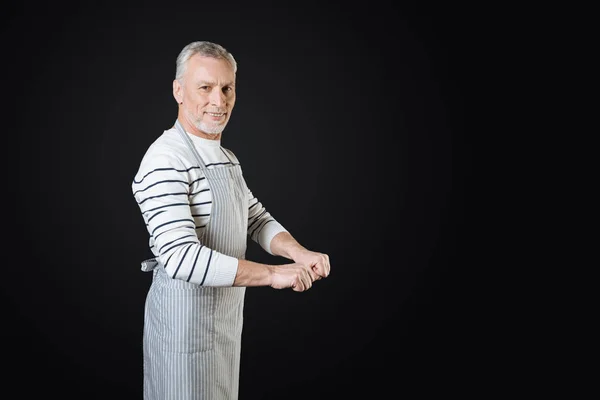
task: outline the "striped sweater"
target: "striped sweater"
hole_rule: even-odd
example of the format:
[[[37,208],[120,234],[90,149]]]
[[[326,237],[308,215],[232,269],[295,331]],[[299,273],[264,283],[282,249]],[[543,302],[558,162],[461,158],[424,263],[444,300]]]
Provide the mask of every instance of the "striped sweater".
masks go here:
[[[199,240],[210,219],[212,203],[211,191],[203,173],[175,128],[165,131],[151,144],[143,157],[132,183],[133,195],[139,207],[149,234],[149,245],[152,252],[160,261],[169,276],[205,286],[225,287],[233,285],[238,265],[237,259],[204,246]],[[271,255],[270,244],[273,237],[278,233],[287,230],[276,221],[249,189],[248,196],[248,236]],[[240,164],[233,152],[221,146],[220,140],[207,140],[188,133],[208,169]],[[173,275],[179,265],[177,275]]]

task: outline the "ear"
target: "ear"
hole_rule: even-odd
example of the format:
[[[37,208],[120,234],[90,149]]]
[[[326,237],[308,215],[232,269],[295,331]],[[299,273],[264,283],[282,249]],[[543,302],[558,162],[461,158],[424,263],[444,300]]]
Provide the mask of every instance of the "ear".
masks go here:
[[[183,101],[183,89],[181,85],[177,79],[176,78],[173,82],[173,95],[178,104],[181,104]]]

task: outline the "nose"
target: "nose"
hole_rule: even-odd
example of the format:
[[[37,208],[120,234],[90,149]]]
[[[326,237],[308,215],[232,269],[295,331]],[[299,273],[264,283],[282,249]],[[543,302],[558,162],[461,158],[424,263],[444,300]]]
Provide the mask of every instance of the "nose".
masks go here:
[[[218,107],[220,107],[224,105],[226,100],[224,94],[220,88],[219,87],[215,87],[211,93],[210,99],[211,105]]]

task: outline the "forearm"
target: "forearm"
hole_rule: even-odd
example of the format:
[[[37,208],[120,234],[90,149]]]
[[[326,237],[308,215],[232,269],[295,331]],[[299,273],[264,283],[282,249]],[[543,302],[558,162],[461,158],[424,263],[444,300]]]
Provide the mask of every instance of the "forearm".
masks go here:
[[[300,244],[289,232],[285,231],[279,233],[274,236],[271,242],[270,247],[272,254],[290,259],[291,260],[296,260],[299,253],[303,252],[308,250]]]
[[[272,273],[271,266],[243,259],[240,259],[238,263],[238,267],[233,286],[239,287],[271,286],[271,277]]]

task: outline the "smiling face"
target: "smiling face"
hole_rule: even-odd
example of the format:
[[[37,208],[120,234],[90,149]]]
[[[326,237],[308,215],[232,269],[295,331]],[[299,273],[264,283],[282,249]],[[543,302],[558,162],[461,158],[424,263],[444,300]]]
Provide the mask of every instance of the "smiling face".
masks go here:
[[[232,66],[227,60],[208,57],[196,54],[187,61],[186,68],[181,82],[175,79],[173,83],[173,94],[179,105],[178,119],[189,133],[208,139],[218,140],[230,117],[234,106],[236,97],[235,90],[235,74]]]

